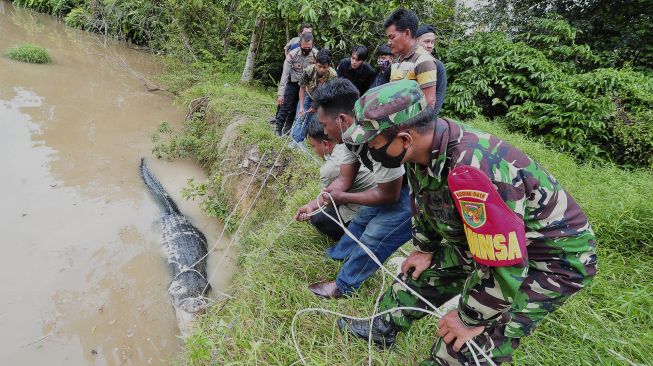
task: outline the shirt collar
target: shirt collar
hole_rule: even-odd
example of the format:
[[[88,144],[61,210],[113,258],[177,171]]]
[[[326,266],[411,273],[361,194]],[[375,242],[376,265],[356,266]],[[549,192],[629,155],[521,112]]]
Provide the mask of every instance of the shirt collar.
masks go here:
[[[416,41],[415,44],[411,49],[406,56],[399,56],[399,61],[402,61],[407,59],[413,56],[419,46],[419,45]]]

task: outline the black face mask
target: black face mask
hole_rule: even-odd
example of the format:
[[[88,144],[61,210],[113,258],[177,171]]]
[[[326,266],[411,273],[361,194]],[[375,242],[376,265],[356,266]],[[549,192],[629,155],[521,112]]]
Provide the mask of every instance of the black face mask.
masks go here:
[[[303,56],[305,56],[309,55],[309,54],[311,50],[312,49],[301,49],[301,52]]]
[[[407,150],[405,147],[399,155],[393,157],[387,155],[387,150],[389,146],[395,139],[392,139],[382,147],[378,149],[373,148],[369,147],[370,154],[374,160],[379,162],[383,167],[388,168],[397,168],[401,166],[403,159],[407,152]]]

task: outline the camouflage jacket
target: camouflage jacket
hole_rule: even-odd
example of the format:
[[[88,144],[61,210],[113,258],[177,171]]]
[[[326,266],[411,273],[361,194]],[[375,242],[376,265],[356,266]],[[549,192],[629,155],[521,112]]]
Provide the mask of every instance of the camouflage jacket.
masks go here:
[[[490,267],[475,262],[464,287],[459,308],[459,314],[462,321],[469,326],[489,323],[511,308],[517,292],[529,270],[537,270],[545,272],[575,271],[587,277],[587,267],[594,265],[596,259],[594,234],[582,209],[554,178],[537,163],[516,148],[494,136],[453,121],[438,119],[434,133],[430,163],[428,167],[414,163],[407,163],[406,168],[414,206],[413,229],[413,242],[423,251],[433,252],[445,246],[452,246],[465,257],[472,258],[462,217],[458,211],[447,178],[455,167],[470,166],[477,168],[488,177],[505,204],[524,222],[527,252],[520,263],[508,266]]]

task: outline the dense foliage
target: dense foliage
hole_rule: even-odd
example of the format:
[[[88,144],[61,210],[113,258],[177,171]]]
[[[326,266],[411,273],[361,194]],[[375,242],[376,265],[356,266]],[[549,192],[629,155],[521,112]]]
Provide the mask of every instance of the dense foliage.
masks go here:
[[[609,160],[628,166],[653,166],[653,79],[651,75],[628,68],[617,69],[607,68],[592,69],[586,66],[592,64],[599,58],[589,47],[575,43],[576,31],[563,19],[534,19],[528,32],[516,34],[513,38],[504,32],[479,32],[459,40],[448,49],[444,56],[449,76],[445,113],[462,117],[486,116],[495,117],[511,129],[542,137],[547,143],[573,153],[582,159]]]
[[[493,0],[488,2],[484,12],[479,12],[480,18],[495,25],[501,24],[508,29],[528,29],[531,18],[543,17],[551,13],[559,14],[575,28],[580,30],[578,38],[579,42],[590,45],[601,57],[600,66],[605,67],[620,67],[630,63],[634,69],[650,71],[653,64],[653,3],[649,0],[598,0],[588,1],[566,0]]]

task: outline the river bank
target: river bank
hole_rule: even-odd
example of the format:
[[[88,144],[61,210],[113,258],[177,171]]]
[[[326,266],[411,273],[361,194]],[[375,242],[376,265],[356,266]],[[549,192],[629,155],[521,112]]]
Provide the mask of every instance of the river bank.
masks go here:
[[[296,312],[309,307],[319,307],[358,316],[369,316],[382,281],[378,273],[352,298],[335,301],[318,299],[306,288],[309,283],[334,278],[340,265],[323,257],[329,242],[308,225],[293,223],[292,216],[297,208],[317,194],[317,165],[308,157],[287,148],[284,141],[276,138],[266,119],[275,112],[272,93],[234,83],[235,75],[221,74],[208,65],[170,68],[167,79],[169,86],[180,93],[179,104],[186,105],[202,96],[206,106],[180,129],[163,135],[157,150],[164,155],[197,158],[206,168],[210,178],[208,184],[197,189],[205,199],[204,206],[227,221],[233,232],[239,227],[238,269],[231,288],[232,299],[210,309],[199,331],[186,346],[184,360],[191,365],[227,364],[297,364],[299,360],[291,336],[291,322]],[[600,264],[595,283],[542,323],[533,336],[526,338],[515,356],[514,365],[586,365],[650,364],[653,338],[647,330],[653,323],[649,310],[653,304],[649,294],[653,289],[648,273],[653,261],[653,205],[646,199],[653,188],[653,180],[648,172],[628,172],[612,166],[579,165],[571,158],[481,119],[468,121],[478,128],[501,136],[533,157],[554,174],[585,209],[598,236]],[[328,315],[306,315],[299,319],[296,329],[300,347],[309,364],[330,365],[361,365],[367,362],[367,344],[346,338],[337,330],[336,317]],[[403,336],[390,352],[372,351],[373,364],[398,365],[417,364],[425,357],[434,338],[435,319],[425,319]],[[234,208],[237,220],[226,220]]]
[[[173,105],[170,94],[148,92],[142,81],[126,68],[151,79],[163,69],[151,55],[79,30],[67,27],[53,17],[14,7],[8,2],[0,1],[0,51],[29,41],[47,48],[52,58],[52,64],[38,65],[23,63],[0,57],[0,181],[0,230],[3,234],[4,263],[0,270],[4,282],[0,305],[0,365],[169,365],[181,349],[176,322],[167,291],[170,273],[161,249],[158,219],[161,213],[140,179],[138,168],[141,156],[148,158],[154,171],[185,214],[206,234],[212,246],[223,228],[219,221],[204,214],[197,203],[183,198],[180,191],[191,177],[198,183],[207,180],[204,172],[193,160],[157,161],[151,154],[151,136],[163,119],[174,127],[180,127],[184,112]],[[213,271],[230,240],[223,240],[210,258],[209,272]],[[224,290],[230,279],[219,272],[212,283],[215,290]],[[219,265],[225,273],[230,273],[232,253]]]

